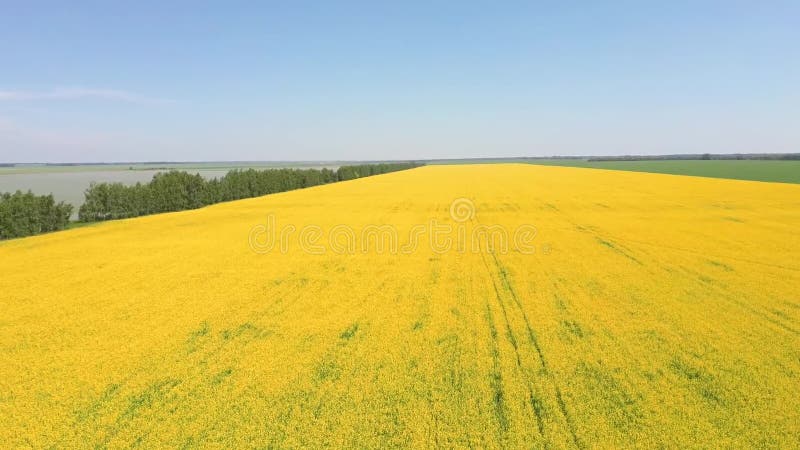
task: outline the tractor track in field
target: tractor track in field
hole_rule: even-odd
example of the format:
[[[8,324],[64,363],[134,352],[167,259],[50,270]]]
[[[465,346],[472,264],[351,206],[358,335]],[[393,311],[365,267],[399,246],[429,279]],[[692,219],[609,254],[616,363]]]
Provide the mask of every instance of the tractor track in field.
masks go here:
[[[493,402],[495,409],[495,415],[500,426],[501,435],[505,434],[508,429],[508,420],[502,384],[502,373],[500,361],[499,347],[497,341],[497,330],[494,324],[494,316],[490,305],[487,299],[486,306],[486,318],[488,323],[491,339],[491,351],[493,364],[490,382],[494,394],[493,398]]]
[[[519,313],[523,318],[530,343],[535,350],[542,368],[542,374],[548,379],[554,390],[559,411],[564,419],[571,437],[573,444],[579,449],[585,448],[585,446],[579,438],[575,429],[575,425],[571,415],[567,409],[560,386],[551,373],[543,351],[529,319],[508,277],[505,269],[493,251],[488,252],[492,257],[496,270],[492,271],[483,252],[481,256],[492,280],[497,298],[505,313],[504,303],[501,298],[500,292],[492,272],[499,273],[498,277],[501,281],[504,289],[512,299]],[[519,355],[516,344],[512,342],[517,353],[517,357],[518,365],[520,362]],[[535,407],[532,405],[539,421],[541,421],[541,418]],[[509,324],[508,320],[506,315],[506,323]]]
[[[660,243],[622,237],[618,235],[614,235],[612,239],[616,242],[622,241],[623,242],[682,252],[705,257],[709,256],[708,252],[700,250],[682,247]],[[584,233],[588,231],[592,235],[599,241],[603,241],[613,244],[610,240],[611,234],[604,230],[599,230],[594,226],[588,227],[580,224],[568,214],[553,206],[545,203],[552,210],[558,213],[565,221]],[[800,272],[800,267],[789,266],[777,264],[740,257],[732,255],[712,255],[717,258],[780,269],[795,272]],[[626,251],[623,255],[629,258],[632,257]],[[638,259],[631,258],[638,263],[643,264]],[[601,244],[611,248],[610,246],[601,242]]]
[[[517,368],[525,380],[529,398],[529,403],[536,419],[539,434],[544,438],[544,425],[542,417],[542,407],[541,400],[535,395],[533,386],[525,372],[522,364],[516,336],[513,332],[508,316],[508,313],[505,304],[502,299],[496,281],[491,276],[493,286],[497,300],[501,308],[508,338],[514,350]],[[483,254],[481,256],[487,271],[489,271],[489,267]]]

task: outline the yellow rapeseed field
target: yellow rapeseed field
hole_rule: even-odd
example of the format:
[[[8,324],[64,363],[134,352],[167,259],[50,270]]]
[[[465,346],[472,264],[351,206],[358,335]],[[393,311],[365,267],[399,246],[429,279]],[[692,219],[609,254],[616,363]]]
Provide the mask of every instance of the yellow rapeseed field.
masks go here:
[[[433,166],[180,212],[107,223],[0,244],[0,447],[264,447],[297,448],[329,446],[347,448],[434,447],[457,448],[771,447],[798,448],[800,435],[800,185],[526,165]],[[379,248],[363,238],[362,230],[378,228],[384,237],[396,231],[401,249]],[[495,247],[470,248],[479,227],[493,230]],[[495,242],[517,230],[527,230],[524,249]],[[440,242],[430,242],[432,227],[448,231]],[[287,234],[269,249],[270,229]],[[408,246],[417,229],[418,245]]]

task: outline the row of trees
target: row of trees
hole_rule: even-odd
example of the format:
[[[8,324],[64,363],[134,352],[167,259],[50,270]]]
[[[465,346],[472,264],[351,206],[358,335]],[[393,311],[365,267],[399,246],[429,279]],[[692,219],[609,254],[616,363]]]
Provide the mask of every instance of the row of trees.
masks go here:
[[[341,167],[336,171],[325,169],[302,169],[232,170],[222,177],[207,180],[197,174],[193,175],[182,171],[173,171],[156,174],[148,184],[124,185],[120,183],[94,183],[85,191],[85,201],[79,210],[79,221],[97,221],[127,218],[157,213],[193,209],[216,203],[259,196],[411,168],[418,165],[413,163],[392,163]]]
[[[375,175],[409,169],[420,166],[422,164],[411,162],[407,163],[386,163],[374,164],[358,165],[340,166],[336,172],[338,182],[362,177]]]
[[[222,177],[206,180],[198,174],[176,171],[158,173],[146,184],[125,185],[121,183],[92,183],[85,193],[85,202],[79,209],[79,220],[86,222],[126,218],[158,213],[192,209],[216,203],[259,196],[417,167],[417,163],[386,163],[369,165],[343,166],[335,171],[328,169],[304,169],[232,170]],[[25,193],[18,191],[14,193],[0,193],[0,240],[27,236],[64,229],[68,224],[74,206],[62,202],[56,203],[52,195],[35,195],[29,191]]]
[[[125,185],[121,183],[93,183],[85,192],[85,200],[79,211],[79,221],[97,221],[126,218],[158,213],[193,209],[216,203],[263,195],[322,184],[335,181],[335,172],[327,169],[320,170],[312,169],[307,170],[285,169],[263,170],[246,169],[229,171],[224,177],[207,180],[198,174],[191,174],[181,171],[162,172],[155,175],[151,181],[145,184]]]
[[[0,240],[27,236],[64,229],[69,223],[69,218],[72,213],[73,206],[62,202],[56,203],[52,195],[35,195],[29,191],[25,193],[17,191],[13,193],[0,193]]]

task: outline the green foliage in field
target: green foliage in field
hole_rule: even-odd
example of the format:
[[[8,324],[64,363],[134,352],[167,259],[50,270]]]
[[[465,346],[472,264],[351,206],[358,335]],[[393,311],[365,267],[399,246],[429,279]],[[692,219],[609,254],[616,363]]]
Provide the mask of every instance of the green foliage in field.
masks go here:
[[[0,239],[6,239],[26,236],[63,229],[67,226],[73,206],[62,202],[56,203],[52,195],[38,196],[29,191],[25,193],[17,190],[14,194],[6,193],[0,194]]]

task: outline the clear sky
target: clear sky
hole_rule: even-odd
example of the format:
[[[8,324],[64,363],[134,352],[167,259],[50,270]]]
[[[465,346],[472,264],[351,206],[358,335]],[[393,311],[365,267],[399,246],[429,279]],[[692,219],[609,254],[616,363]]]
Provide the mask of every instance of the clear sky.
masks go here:
[[[523,2],[413,1],[313,2],[297,1],[267,2],[66,2],[10,1],[0,7],[0,162],[194,160],[335,160],[566,155],[758,152],[800,152],[800,1],[729,1]]]

